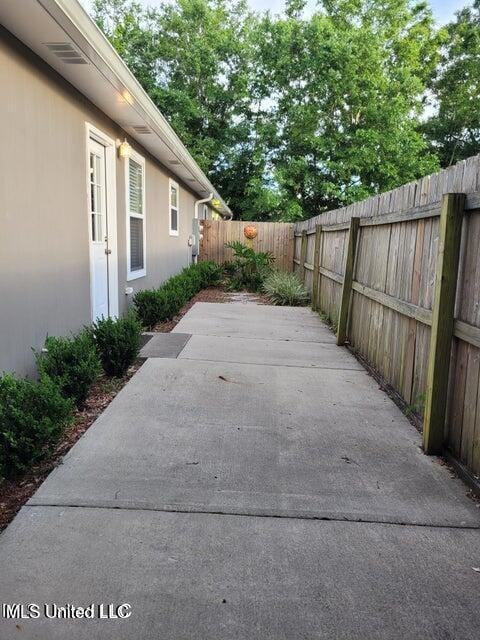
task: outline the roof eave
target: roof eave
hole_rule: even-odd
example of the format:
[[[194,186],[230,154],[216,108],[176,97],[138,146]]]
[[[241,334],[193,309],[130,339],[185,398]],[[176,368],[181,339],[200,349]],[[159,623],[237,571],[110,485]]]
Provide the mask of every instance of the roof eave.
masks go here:
[[[50,15],[65,26],[65,19],[76,30],[86,44],[87,52],[91,60],[93,53],[97,64],[104,65],[109,74],[123,90],[124,97],[154,134],[158,136],[177,158],[181,164],[195,177],[201,188],[189,185],[192,191],[201,195],[207,192],[213,192],[215,197],[220,203],[220,214],[230,216],[231,210],[192,157],[185,146],[151,99],[108,40],[77,0],[37,0],[48,11]],[[169,168],[175,175],[175,168]]]

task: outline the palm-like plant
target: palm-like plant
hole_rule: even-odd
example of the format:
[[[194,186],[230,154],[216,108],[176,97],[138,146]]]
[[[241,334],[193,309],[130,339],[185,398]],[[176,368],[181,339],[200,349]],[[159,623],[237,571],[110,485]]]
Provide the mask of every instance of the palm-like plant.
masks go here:
[[[301,306],[307,304],[309,296],[302,284],[293,273],[274,271],[265,279],[262,289],[272,303],[276,305],[295,306]]]
[[[259,291],[265,278],[271,273],[273,263],[275,259],[273,255],[269,252],[255,252],[252,248],[245,245],[238,241],[234,241],[226,244],[225,246],[233,250],[234,256],[234,260],[228,264],[227,271],[229,278],[230,287],[234,289],[240,289],[245,288],[251,291]]]

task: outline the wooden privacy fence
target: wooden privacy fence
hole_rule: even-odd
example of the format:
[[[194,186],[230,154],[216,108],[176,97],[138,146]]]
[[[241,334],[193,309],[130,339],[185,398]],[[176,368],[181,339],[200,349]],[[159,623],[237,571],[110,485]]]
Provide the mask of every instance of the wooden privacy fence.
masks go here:
[[[211,260],[220,264],[233,258],[233,250],[225,248],[225,244],[234,241],[245,243],[244,228],[248,225],[255,225],[259,235],[252,241],[252,246],[255,251],[269,251],[275,256],[275,266],[281,270],[292,271],[293,267],[294,235],[294,224],[280,223],[257,222],[251,223],[243,221],[220,221],[206,220],[201,223],[203,227],[203,238],[200,245],[200,260]]]
[[[347,340],[379,373],[423,419],[424,448],[429,453],[437,453],[445,449],[462,465],[465,472],[478,476],[480,472],[480,207],[480,158],[476,156],[443,171],[389,192],[297,224],[295,231],[294,269],[312,293],[312,306],[327,316],[337,327],[337,340],[340,345]]]

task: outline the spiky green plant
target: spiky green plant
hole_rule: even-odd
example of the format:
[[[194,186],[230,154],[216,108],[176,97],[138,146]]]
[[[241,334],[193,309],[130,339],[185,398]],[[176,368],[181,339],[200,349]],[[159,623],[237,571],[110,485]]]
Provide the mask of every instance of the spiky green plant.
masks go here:
[[[275,271],[265,278],[262,289],[272,303],[276,305],[291,306],[301,306],[307,304],[309,297],[307,292],[294,273]]]

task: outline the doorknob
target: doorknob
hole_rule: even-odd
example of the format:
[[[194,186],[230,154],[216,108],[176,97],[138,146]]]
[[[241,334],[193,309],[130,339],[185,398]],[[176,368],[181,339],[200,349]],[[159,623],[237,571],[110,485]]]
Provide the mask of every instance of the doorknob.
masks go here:
[[[107,249],[109,248],[105,249],[105,254],[110,255],[112,253],[111,249]]]

